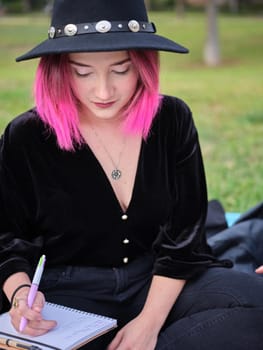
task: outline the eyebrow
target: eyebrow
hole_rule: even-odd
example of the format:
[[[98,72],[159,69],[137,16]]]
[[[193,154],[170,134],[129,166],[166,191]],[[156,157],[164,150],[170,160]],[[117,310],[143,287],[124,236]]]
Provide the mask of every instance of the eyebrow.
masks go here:
[[[73,60],[69,60],[70,63],[78,66],[85,67],[91,67],[93,66],[89,65],[79,62]],[[131,61],[131,59],[129,58],[124,59],[122,60],[111,64],[110,66],[121,65],[127,62]]]

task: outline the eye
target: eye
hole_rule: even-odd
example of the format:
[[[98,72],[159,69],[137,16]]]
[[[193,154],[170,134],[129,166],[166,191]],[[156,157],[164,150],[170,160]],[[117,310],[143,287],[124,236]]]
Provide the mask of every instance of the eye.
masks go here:
[[[121,66],[123,67],[119,66],[121,67],[117,67],[112,70],[112,72],[113,72],[120,75],[124,75],[129,72],[130,68],[130,66],[124,66],[126,67]]]
[[[92,75],[92,72],[88,70],[86,69],[88,68],[83,67],[79,67],[77,68],[73,67],[73,70],[76,76],[81,77],[86,77],[90,75],[91,73]]]
[[[90,74],[92,74],[87,72],[87,73],[76,71],[78,70],[75,70],[75,74],[79,77],[86,77],[90,75]]]

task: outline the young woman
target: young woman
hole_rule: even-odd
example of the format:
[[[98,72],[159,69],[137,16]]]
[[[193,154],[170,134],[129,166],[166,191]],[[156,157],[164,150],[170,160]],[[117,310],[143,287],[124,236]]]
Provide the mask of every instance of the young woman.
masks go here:
[[[158,50],[186,53],[187,49],[154,33],[155,27],[148,20],[143,1],[110,1],[55,1],[49,38],[18,60],[41,57],[36,76],[35,91],[36,107],[16,118],[8,125],[1,140],[0,167],[0,216],[0,280],[4,293],[11,304],[10,315],[12,324],[18,331],[22,315],[28,320],[23,332],[35,336],[48,332],[56,325],[56,321],[43,319],[41,313],[45,300],[117,318],[119,328],[87,345],[87,349],[125,350],[182,349],[248,349],[259,350],[263,339],[261,324],[263,320],[263,279],[225,269],[232,264],[228,261],[219,261],[212,255],[204,235],[207,201],[205,177],[197,132],[188,106],[178,98],[159,95],[159,65]],[[46,254],[47,262],[44,274],[32,308],[26,306],[33,270],[41,254]]]

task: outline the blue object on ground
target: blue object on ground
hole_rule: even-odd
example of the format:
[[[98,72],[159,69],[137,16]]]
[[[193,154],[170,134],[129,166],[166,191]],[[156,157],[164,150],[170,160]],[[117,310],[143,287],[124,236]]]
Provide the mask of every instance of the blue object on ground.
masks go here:
[[[239,218],[241,214],[237,212],[226,212],[226,214],[225,215],[228,226],[229,227],[233,225]]]

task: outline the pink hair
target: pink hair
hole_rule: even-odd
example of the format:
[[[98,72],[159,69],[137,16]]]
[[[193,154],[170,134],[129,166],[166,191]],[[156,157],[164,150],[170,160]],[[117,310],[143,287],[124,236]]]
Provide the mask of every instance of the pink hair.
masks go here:
[[[135,67],[139,73],[139,80],[137,90],[131,102],[127,107],[124,127],[127,132],[141,134],[146,139],[149,133],[153,119],[156,114],[161,102],[161,97],[159,94],[159,55],[157,51],[132,51],[128,52]]]
[[[68,150],[74,150],[75,146],[80,145],[84,142],[79,129],[78,106],[78,100],[75,95],[72,88],[73,84],[71,70],[68,59],[68,55],[50,55],[42,57],[37,69],[34,92],[37,111],[43,122],[49,126],[56,136],[58,145],[61,149]],[[128,133],[139,133],[146,139],[149,133],[153,119],[156,114],[161,102],[161,98],[159,94],[159,55],[157,51],[135,51],[133,50],[129,52],[132,61],[139,74],[138,86],[133,98],[125,110],[124,130]]]

